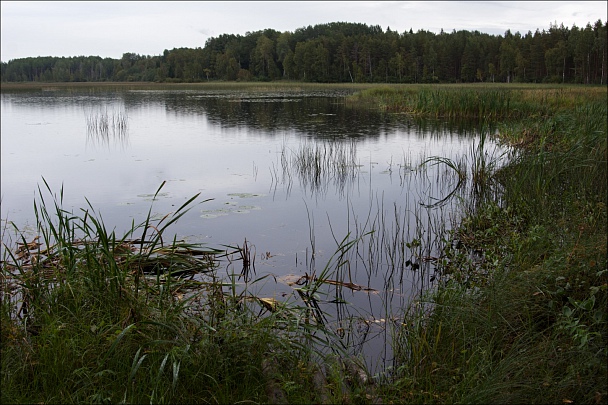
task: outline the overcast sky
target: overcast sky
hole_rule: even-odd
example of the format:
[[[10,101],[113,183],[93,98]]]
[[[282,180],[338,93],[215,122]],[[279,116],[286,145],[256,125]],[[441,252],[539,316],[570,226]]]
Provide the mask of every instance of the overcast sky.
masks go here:
[[[41,56],[96,56],[118,58],[124,53],[131,52],[143,55],[159,55],[166,49],[203,47],[208,38],[226,34],[244,34],[268,28],[292,32],[301,27],[332,22],[349,22],[376,25],[400,32],[423,29],[433,32],[459,30],[477,31],[502,36],[507,29],[524,34],[530,31],[548,29],[551,23],[583,27],[589,22],[593,24],[599,19],[607,23],[607,1],[504,1],[429,1],[362,1],[312,2],[276,1],[166,2],[156,1],[72,2],[30,2],[1,0],[1,59],[4,63],[17,58]]]

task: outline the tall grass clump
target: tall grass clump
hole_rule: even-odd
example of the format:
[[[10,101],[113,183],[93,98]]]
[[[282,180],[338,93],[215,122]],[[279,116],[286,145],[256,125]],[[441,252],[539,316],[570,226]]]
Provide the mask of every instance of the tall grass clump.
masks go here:
[[[496,116],[499,139],[512,148],[506,164],[491,166],[476,149],[471,172],[453,162],[437,157],[427,163],[452,165],[454,173],[478,173],[479,191],[493,183],[499,192],[488,194],[482,200],[462,205],[464,218],[455,225],[446,240],[440,285],[403,309],[405,320],[394,331],[396,358],[393,383],[386,385],[385,398],[403,402],[473,403],[605,403],[608,399],[608,324],[607,185],[607,124],[606,89],[570,87],[544,89],[539,86],[509,90],[509,110]],[[429,93],[412,91],[401,108],[413,112],[425,110],[410,108],[414,100],[428,102]],[[465,105],[461,111],[465,117],[471,110]]]
[[[325,192],[331,183],[342,194],[346,186],[358,176],[360,166],[357,159],[357,144],[353,140],[345,142],[333,140],[319,143],[314,143],[306,141],[302,142],[297,149],[293,150],[283,146],[281,153],[281,163],[283,175],[283,179],[292,179],[293,173],[297,175],[303,188],[312,194]]]
[[[128,132],[128,126],[129,118],[125,111],[121,110],[116,111],[114,110],[110,111],[103,109],[92,110],[85,112],[85,117],[87,132],[87,137],[90,141],[104,145],[108,145],[111,140],[123,143],[127,142]]]
[[[31,240],[18,230],[3,229],[2,281],[0,294],[1,340],[1,397],[3,403],[120,403],[163,403],[308,402],[318,401],[323,390],[314,390],[315,386],[327,384],[325,371],[316,365],[325,357],[323,343],[329,336],[321,323],[309,322],[311,307],[257,296],[250,291],[261,279],[239,282],[239,275],[220,276],[217,271],[219,259],[232,252],[187,243],[166,235],[167,228],[188,211],[198,195],[191,198],[174,212],[159,220],[151,220],[151,209],[144,221],[121,236],[107,229],[101,216],[91,205],[77,213],[63,209],[63,189],[55,196],[45,182],[35,203],[36,236]]]

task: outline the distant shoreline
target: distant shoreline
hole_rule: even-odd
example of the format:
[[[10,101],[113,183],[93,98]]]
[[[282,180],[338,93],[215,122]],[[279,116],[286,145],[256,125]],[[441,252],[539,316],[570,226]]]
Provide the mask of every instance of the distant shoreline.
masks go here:
[[[5,89],[18,89],[35,88],[37,87],[41,88],[64,87],[76,87],[99,86],[114,86],[118,85],[141,86],[162,85],[164,83],[146,82],[113,82],[107,81],[105,82],[4,82],[0,84],[0,88]]]
[[[23,90],[31,90],[52,91],[56,89],[75,88],[108,87],[155,88],[201,88],[230,89],[239,88],[251,90],[267,90],[271,88],[300,89],[329,88],[348,88],[360,90],[371,88],[397,88],[401,87],[414,88],[426,87],[439,88],[478,88],[482,87],[495,88],[502,88],[514,90],[523,88],[530,89],[564,88],[581,87],[588,88],[601,87],[605,89],[605,85],[562,83],[491,83],[487,82],[475,83],[438,83],[434,84],[418,83],[317,83],[281,80],[268,82],[250,81],[225,81],[217,80],[208,82],[184,82],[180,83],[158,82],[117,82],[113,81],[93,82],[0,82],[0,91]]]

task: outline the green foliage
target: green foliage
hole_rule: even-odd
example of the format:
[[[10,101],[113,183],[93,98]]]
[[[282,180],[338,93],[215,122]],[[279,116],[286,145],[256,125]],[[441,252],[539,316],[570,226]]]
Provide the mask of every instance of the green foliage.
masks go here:
[[[519,147],[507,166],[491,172],[491,178],[500,184],[503,191],[496,199],[465,207],[467,216],[452,233],[451,243],[446,247],[442,284],[409,309],[404,324],[398,328],[395,336],[398,364],[395,383],[389,393],[403,402],[474,403],[605,403],[608,396],[608,287],[606,159],[606,88],[593,91],[576,90],[540,91],[523,90],[511,94],[511,103],[528,112],[517,120],[504,120],[499,126],[502,139]]]
[[[216,259],[227,252],[174,240],[170,243],[164,240],[167,228],[187,211],[197,196],[187,201],[172,214],[159,220],[151,220],[151,209],[144,221],[119,238],[105,228],[102,217],[90,206],[77,215],[62,208],[63,190],[54,196],[45,181],[35,205],[38,238],[30,242],[16,229],[16,250],[7,229],[3,230],[4,252],[0,295],[1,391],[2,403],[83,403],[149,403],[233,403],[244,400],[268,402],[268,387],[272,384],[298,402],[314,402],[315,394],[306,375],[321,346],[313,346],[311,342],[323,343],[324,326],[305,322],[309,309],[288,303],[269,305],[270,300],[253,296],[248,287],[259,280],[240,285],[235,274],[226,281],[218,279]],[[311,295],[320,287],[320,281],[315,283]],[[281,373],[270,373],[268,364]]]
[[[506,32],[504,36],[465,31],[435,34],[424,30],[400,33],[376,26],[354,23],[332,23],[310,26],[283,33],[270,29],[240,35],[224,34],[207,40],[203,48],[176,48],[164,51],[162,55],[150,56],[126,53],[120,59],[102,58],[97,56],[60,58],[50,56],[23,58],[1,63],[1,82],[153,81],[158,82],[199,82],[211,80],[251,80],[260,81],[284,79],[315,82],[414,83],[453,83],[490,82],[606,84],[606,24],[599,20],[582,28],[551,25],[549,29],[525,34]]]
[[[461,164],[436,156],[424,163],[447,165],[461,181],[475,180],[480,200],[462,207],[467,217],[445,236],[447,243],[441,262],[441,284],[402,310],[404,317],[394,324],[395,365],[380,385],[366,382],[355,362],[329,355],[335,337],[324,326],[324,315],[318,304],[329,281],[337,282],[348,267],[349,254],[358,253],[358,240],[342,239],[335,254],[317,275],[314,271],[298,290],[304,306],[257,296],[250,292],[257,279],[244,285],[237,283],[238,274],[219,281],[214,259],[225,252],[163,239],[168,227],[182,216],[195,200],[195,195],[172,215],[155,222],[149,217],[121,238],[105,229],[102,217],[90,206],[77,215],[62,208],[63,189],[48,202],[49,187],[41,188],[35,206],[38,239],[29,242],[17,231],[15,244],[4,239],[0,293],[1,402],[90,402],[231,403],[241,401],[292,403],[330,402],[443,403],[605,403],[608,396],[608,348],[607,163],[607,113],[605,88],[573,87],[461,88],[420,86],[407,88],[370,90],[359,98],[370,104],[423,116],[472,117],[481,122],[482,141],[472,149],[471,172]],[[302,148],[294,152],[291,166],[317,177],[317,172],[336,172],[352,166],[350,149],[328,144],[325,149]],[[499,138],[515,147],[509,163],[500,167],[483,151],[489,115],[495,121]],[[399,246],[420,249],[424,238],[398,242]],[[484,193],[488,186],[499,187],[501,193]],[[397,260],[397,249],[385,253]],[[384,227],[373,234],[383,239]],[[337,158],[339,166],[327,166]]]

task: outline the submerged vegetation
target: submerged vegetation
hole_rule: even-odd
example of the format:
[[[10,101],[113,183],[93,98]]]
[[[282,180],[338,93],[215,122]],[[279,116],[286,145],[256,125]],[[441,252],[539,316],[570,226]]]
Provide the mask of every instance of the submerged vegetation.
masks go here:
[[[397,86],[365,90],[347,100],[354,106],[420,117],[476,120],[481,137],[467,158],[456,162],[440,156],[428,157],[416,174],[422,176],[430,165],[442,165],[454,194],[429,200],[429,206],[440,208],[447,199],[469,191],[475,198],[462,198],[460,220],[453,224],[431,224],[428,233],[411,240],[407,214],[395,212],[394,221],[371,212],[349,235],[336,235],[337,251],[320,270],[311,265],[305,275],[292,283],[294,294],[281,297],[259,296],[255,288],[266,279],[255,275],[255,254],[248,243],[223,250],[188,243],[167,236],[168,228],[195,204],[198,194],[169,215],[154,221],[151,214],[122,237],[106,229],[102,218],[91,205],[75,214],[62,208],[63,190],[55,196],[48,186],[40,190],[35,205],[37,238],[31,240],[5,222],[2,231],[2,267],[0,291],[1,389],[2,403],[94,402],[231,403],[241,401],[289,403],[608,403],[608,382],[607,131],[606,87]],[[387,284],[396,283],[404,268],[422,268],[432,260],[436,270],[409,299],[387,310],[387,325],[396,359],[385,373],[372,376],[340,342],[348,325],[331,326],[320,302],[344,303],[341,288],[365,292],[366,286],[352,283],[350,257],[363,256],[368,271],[378,271],[382,261],[390,263],[386,270]],[[353,145],[328,143],[281,151],[282,176],[297,172],[311,193],[330,180],[344,185],[358,169]],[[495,136],[511,148],[505,162],[486,147],[487,138]],[[218,264],[223,257],[244,261],[242,273],[220,274]],[[441,257],[431,257],[431,250],[441,250]]]

